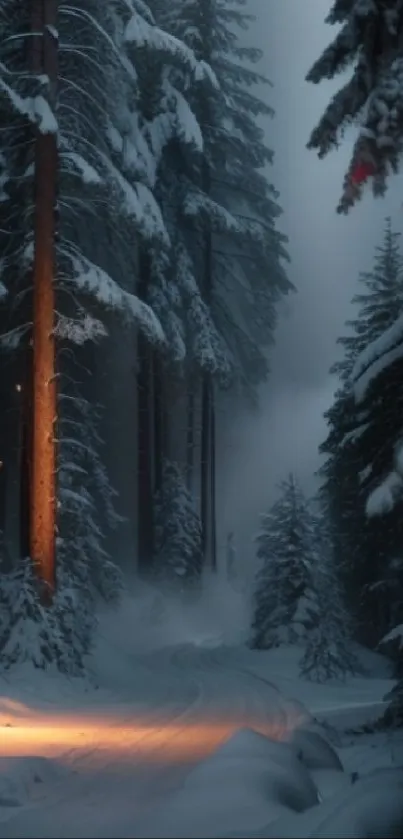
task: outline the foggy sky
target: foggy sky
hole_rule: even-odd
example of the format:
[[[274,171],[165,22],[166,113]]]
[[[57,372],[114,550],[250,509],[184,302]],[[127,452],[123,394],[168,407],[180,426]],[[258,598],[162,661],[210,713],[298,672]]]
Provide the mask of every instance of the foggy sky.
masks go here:
[[[258,516],[276,496],[276,484],[290,469],[294,471],[309,492],[315,487],[313,475],[319,464],[318,446],[326,434],[323,413],[331,402],[335,384],[328,371],[337,356],[336,338],[343,333],[343,324],[352,312],[350,301],[357,288],[357,272],[371,268],[374,246],[381,240],[384,216],[391,215],[395,228],[399,229],[403,221],[401,177],[394,177],[385,199],[374,199],[370,192],[347,217],[337,215],[335,211],[355,134],[353,129],[339,151],[322,160],[305,148],[310,133],[333,92],[341,85],[343,77],[315,86],[304,81],[307,71],[337,30],[323,23],[332,2],[326,0],[250,0],[251,9],[258,18],[249,41],[265,52],[261,68],[274,84],[273,90],[264,87],[264,94],[276,111],[275,119],[267,125],[269,143],[275,152],[272,180],[280,193],[280,203],[285,213],[278,224],[289,237],[289,252],[292,260],[289,275],[298,293],[287,299],[277,332],[275,349],[271,356],[272,376],[261,392],[261,411],[256,415],[245,414],[230,433],[227,442],[228,454],[222,483],[223,529],[235,529],[240,547],[246,549],[258,524]]]

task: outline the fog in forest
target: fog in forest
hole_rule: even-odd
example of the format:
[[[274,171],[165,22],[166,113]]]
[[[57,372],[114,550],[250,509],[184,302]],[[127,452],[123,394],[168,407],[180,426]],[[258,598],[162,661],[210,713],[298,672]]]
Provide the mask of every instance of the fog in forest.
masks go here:
[[[318,448],[326,433],[323,412],[330,406],[335,387],[329,369],[339,354],[336,342],[352,312],[351,299],[357,289],[358,272],[371,269],[374,245],[379,243],[385,215],[390,215],[398,229],[403,218],[401,175],[391,179],[385,200],[374,200],[370,190],[349,216],[338,216],[335,211],[355,135],[348,132],[340,149],[321,161],[306,146],[309,135],[333,93],[340,88],[343,78],[315,86],[305,81],[306,73],[333,36],[335,28],[323,23],[331,4],[328,0],[311,0],[302,4],[291,0],[250,0],[251,11],[256,15],[256,23],[248,34],[251,42],[263,51],[262,70],[274,85],[264,91],[275,111],[275,118],[267,124],[268,141],[275,154],[271,176],[278,191],[283,212],[278,225],[289,237],[290,277],[297,291],[281,305],[275,347],[271,354],[272,377],[261,388],[259,410],[238,416],[235,427],[225,430],[223,456],[225,464],[219,479],[222,492],[223,531],[235,529],[241,553],[247,558],[253,553],[250,543],[258,526],[256,511],[266,509],[276,495],[276,485],[288,471],[293,470],[309,493],[316,487],[314,474],[320,463]]]

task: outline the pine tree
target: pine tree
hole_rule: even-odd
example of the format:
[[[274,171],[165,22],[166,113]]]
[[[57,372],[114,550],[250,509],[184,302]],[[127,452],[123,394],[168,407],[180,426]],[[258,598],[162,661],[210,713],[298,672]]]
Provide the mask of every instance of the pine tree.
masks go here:
[[[374,270],[359,275],[365,289],[353,298],[353,302],[358,308],[355,318],[349,321],[350,334],[338,340],[345,350],[345,356],[333,366],[332,371],[341,378],[341,386],[336,394],[334,404],[326,414],[330,433],[320,449],[327,457],[320,471],[323,481],[321,495],[331,522],[342,563],[343,577],[362,640],[375,644],[388,629],[390,589],[388,564],[401,550],[402,536],[399,515],[389,515],[383,519],[367,519],[366,504],[371,487],[375,487],[393,460],[393,445],[400,428],[399,413],[399,384],[395,373],[380,380],[370,399],[365,397],[364,377],[361,382],[364,397],[357,404],[351,385],[351,378],[361,353],[367,351],[393,322],[403,305],[403,263],[396,234],[387,219],[382,247],[376,248]],[[385,439],[385,429],[392,433],[389,445]]]
[[[161,248],[157,241],[142,242],[139,248],[139,282],[137,286],[138,295],[152,306],[164,328],[166,343],[164,354],[152,349],[142,334],[138,337],[138,435],[139,467],[138,554],[141,565],[147,567],[152,553],[152,499],[164,454],[161,450],[162,438],[158,433],[159,421],[166,413],[163,402],[164,388],[155,385],[161,381],[167,360],[174,363],[183,362],[186,352],[185,335],[190,334],[195,345],[200,341],[200,334],[209,340],[205,327],[206,314],[189,265],[182,257],[180,242],[181,225],[177,217],[177,189],[170,179],[172,167],[172,149],[176,149],[179,161],[185,160],[202,147],[200,128],[188,102],[191,89],[206,78],[211,86],[209,67],[194,55],[193,51],[178,39],[164,32],[162,41],[160,29],[159,43],[164,44],[158,51],[142,48],[135,60],[141,89],[139,108],[146,138],[155,154],[155,164],[153,168],[153,190],[161,211],[168,239],[168,247]],[[204,344],[203,350],[207,356],[209,348]],[[150,13],[149,22],[156,19]],[[153,464],[159,465],[156,473]]]
[[[304,636],[307,611],[311,596],[312,578],[312,566],[316,559],[315,526],[306,500],[293,475],[280,485],[281,496],[268,513],[262,517],[261,530],[256,539],[257,557],[261,565],[256,577],[256,584],[253,621],[252,626],[252,646],[259,649],[276,646],[282,643],[296,643]]]
[[[161,25],[193,49],[198,59],[213,70],[190,89],[189,101],[200,128],[200,140],[195,155],[184,155],[178,145],[172,147],[160,180],[160,187],[170,208],[171,222],[176,229],[173,278],[170,283],[171,293],[186,314],[172,320],[169,334],[174,335],[176,348],[187,349],[185,368],[193,383],[189,399],[188,440],[193,441],[196,418],[195,405],[200,403],[201,447],[200,461],[203,546],[206,561],[215,566],[215,417],[218,387],[232,385],[252,398],[256,398],[256,388],[268,373],[266,348],[272,341],[278,299],[292,289],[282,265],[286,258],[285,239],[276,228],[279,211],[276,191],[266,178],[267,168],[272,162],[272,151],[265,146],[264,131],[258,124],[259,116],[272,116],[272,109],[256,95],[255,86],[266,81],[253,67],[260,59],[259,50],[242,48],[239,36],[253,19],[243,8],[244,4],[232,0],[176,1],[168,5],[160,0],[152,0],[152,6]],[[201,400],[195,399],[196,384]]]
[[[200,519],[194,508],[193,499],[187,488],[180,466],[175,462],[166,461],[163,470],[161,488],[157,494],[155,502],[155,545],[154,568],[157,579],[184,593],[188,591],[197,591],[202,568],[201,531]]]
[[[403,310],[403,259],[400,246],[400,233],[393,230],[391,219],[386,218],[382,244],[375,248],[374,263],[372,271],[359,273],[359,281],[363,290],[353,296],[352,304],[357,310],[356,318],[347,321],[346,325],[352,334],[339,338],[338,342],[344,349],[344,358],[333,366],[330,373],[339,375],[342,381],[348,381],[356,359],[360,352],[379,336],[396,320],[396,316]]]
[[[83,9],[59,2],[57,28],[50,25],[44,34],[60,45],[57,100],[47,98],[47,78],[41,73],[27,76],[29,9],[23,5],[6,0],[1,11],[8,43],[7,64],[1,64],[0,83],[1,107],[6,117],[1,161],[4,198],[0,208],[7,221],[0,233],[4,256],[2,279],[7,287],[9,311],[17,310],[21,299],[30,301],[29,277],[35,254],[32,219],[35,208],[31,193],[35,169],[31,146],[38,131],[57,139],[58,150],[56,232],[50,237],[57,261],[52,339],[56,338],[60,379],[58,417],[52,416],[52,443],[60,439],[58,506],[59,532],[56,574],[59,587],[48,619],[65,643],[64,667],[68,667],[69,645],[76,645],[70,656],[81,662],[90,641],[85,628],[85,612],[89,613],[89,591],[109,598],[118,586],[118,574],[102,552],[102,530],[99,526],[93,493],[107,484],[92,443],[91,406],[72,418],[66,384],[71,370],[65,354],[66,344],[73,344],[76,362],[81,344],[108,337],[104,319],[114,312],[123,322],[138,327],[153,345],[166,345],[163,329],[153,309],[135,293],[135,279],[138,273],[137,254],[140,245],[168,252],[171,243],[154,193],[156,173],[165,143],[184,126],[180,119],[185,100],[163,84],[167,66],[186,70],[189,77],[203,73],[191,50],[158,29],[145,3],[140,0],[103,4],[90,0]],[[161,69],[156,82],[159,109],[154,109],[151,122],[140,112],[142,59],[145,55]],[[16,317],[17,324],[8,337],[8,346],[21,347],[28,359],[31,314],[31,302]],[[73,621],[69,609],[83,616],[83,635],[78,638],[81,620]],[[82,470],[88,468],[93,471],[84,480]],[[86,404],[79,396],[75,405]]]
[[[346,83],[335,95],[312,133],[307,147],[316,149],[321,158],[338,145],[348,124],[359,121],[359,129],[338,210],[345,213],[361,197],[363,183],[372,177],[374,195],[384,195],[389,172],[397,172],[403,147],[403,100],[401,95],[403,72],[403,60],[400,53],[400,44],[403,28],[403,10],[400,0],[334,0],[326,21],[330,24],[336,24],[341,27],[333,42],[327,47],[308,73],[307,80],[314,83],[333,78],[353,65],[352,74]]]
[[[55,318],[55,282],[56,260],[55,248],[58,165],[57,124],[54,116],[57,92],[58,61],[57,6],[54,0],[32,0],[32,70],[35,78],[48,77],[43,87],[43,96],[36,99],[36,111],[41,121],[34,133],[34,193],[32,277],[33,285],[32,320],[32,433],[30,505],[30,555],[41,584],[43,598],[48,602],[54,596],[56,549],[55,537],[56,527],[56,474],[57,454],[56,431],[57,413]]]
[[[363,503],[367,522],[367,529],[375,533],[378,546],[378,555],[373,557],[373,565],[376,570],[376,578],[371,588],[379,610],[379,634],[377,640],[393,626],[396,614],[401,606],[401,594],[403,589],[402,564],[395,559],[401,556],[403,545],[403,528],[401,520],[401,505],[403,497],[403,484],[401,462],[401,413],[403,406],[401,379],[403,371],[403,360],[401,356],[391,363],[374,370],[373,379],[369,369],[363,377],[367,380],[358,384],[356,399],[359,407],[365,409],[367,414],[367,428],[361,440],[360,455],[365,478],[362,482]],[[374,341],[357,360],[357,367],[365,357],[365,353],[376,345]]]
[[[124,584],[118,567],[110,560],[104,544],[107,531],[116,527],[121,522],[114,506],[116,494],[110,485],[108,475],[101,459],[102,443],[97,428],[101,410],[83,397],[64,393],[62,398],[60,457],[58,478],[59,492],[58,573],[59,583],[65,581],[61,588],[73,587],[85,601],[89,610],[95,613],[99,601],[117,603]]]
[[[0,636],[1,666],[7,669],[17,663],[28,661],[42,669],[54,661],[56,640],[54,636],[54,628],[49,610],[44,609],[39,597],[31,561],[25,558],[14,570],[2,574],[2,581],[0,589]]]
[[[312,567],[312,589],[307,611],[305,649],[300,665],[301,675],[312,681],[325,682],[331,679],[345,679],[348,674],[358,673],[360,669],[358,661],[352,649],[352,640],[353,636],[350,615],[346,607],[336,563],[337,558],[330,532],[321,515],[317,517],[316,540],[317,563]]]
[[[354,461],[352,465],[359,475],[363,519],[361,528],[356,529],[355,539],[359,534],[361,544],[358,551],[358,558],[364,569],[359,595],[365,594],[368,605],[366,614],[368,626],[375,626],[375,636],[371,640],[376,643],[387,633],[395,628],[402,612],[402,562],[395,560],[402,554],[403,540],[400,507],[403,496],[403,472],[401,462],[401,413],[403,408],[401,383],[403,368],[402,335],[401,293],[398,287],[390,302],[391,320],[382,318],[380,333],[374,334],[364,348],[360,347],[351,370],[356,417],[361,417],[361,428],[356,429],[353,449]],[[385,724],[402,723],[402,685],[400,681],[390,698],[391,702],[384,719]],[[387,315],[387,305],[383,311]]]
[[[269,105],[257,96],[254,87],[268,81],[254,68],[261,58],[260,50],[243,48],[238,32],[246,30],[254,18],[244,11],[245,1],[211,0],[203,4],[189,0],[168,7],[159,0],[152,0],[158,10],[157,17],[167,29],[194,49],[196,56],[210,64],[216,84],[207,75],[193,90],[189,100],[200,126],[203,145],[198,164],[185,169],[181,182],[181,210],[185,224],[185,246],[193,262],[198,285],[209,308],[237,381],[250,395],[267,373],[267,361],[264,349],[272,340],[276,316],[276,304],[281,296],[292,290],[284,269],[286,238],[277,230],[277,220],[281,212],[277,202],[278,194],[267,178],[267,167],[272,164],[273,152],[265,145],[265,133],[258,123],[259,117],[271,117],[273,112]],[[212,236],[209,268],[211,288],[206,297],[206,277],[201,274],[201,265],[206,271],[206,265],[200,254],[206,255],[206,233]]]

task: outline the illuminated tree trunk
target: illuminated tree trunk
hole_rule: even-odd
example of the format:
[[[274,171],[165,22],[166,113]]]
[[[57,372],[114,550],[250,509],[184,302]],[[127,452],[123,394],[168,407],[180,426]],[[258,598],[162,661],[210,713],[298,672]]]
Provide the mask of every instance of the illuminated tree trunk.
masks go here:
[[[34,234],[33,297],[32,441],[32,473],[30,491],[30,554],[39,578],[43,586],[43,596],[46,603],[51,600],[55,585],[56,478],[56,458],[55,425],[57,414],[57,401],[55,371],[55,349],[54,326],[55,294],[54,284],[55,262],[55,210],[57,191],[57,139],[54,133],[41,133],[38,129],[35,140],[35,211]],[[57,45],[56,32],[58,0],[31,0],[33,7],[33,56],[33,72],[46,74],[49,79],[49,96],[51,105],[55,103],[57,75]]]

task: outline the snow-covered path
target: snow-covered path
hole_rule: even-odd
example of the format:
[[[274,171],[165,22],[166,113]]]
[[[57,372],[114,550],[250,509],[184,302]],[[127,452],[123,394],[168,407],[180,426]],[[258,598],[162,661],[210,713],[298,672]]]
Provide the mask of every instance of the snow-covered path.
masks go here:
[[[108,707],[48,711],[22,710],[11,726],[2,728],[1,749],[2,754],[49,756],[68,767],[71,772],[57,783],[35,791],[35,800],[12,815],[9,808],[7,820],[0,823],[0,837],[78,837],[155,836],[156,822],[161,837],[161,814],[166,798],[181,785],[192,767],[209,754],[235,730],[247,726],[280,740],[303,720],[304,713],[298,705],[284,700],[276,687],[248,673],[224,653],[191,646],[149,655],[136,670],[142,679],[142,703],[140,707],[126,702]],[[150,694],[147,701],[147,670],[150,675]],[[7,713],[3,714],[3,726],[7,726]]]

